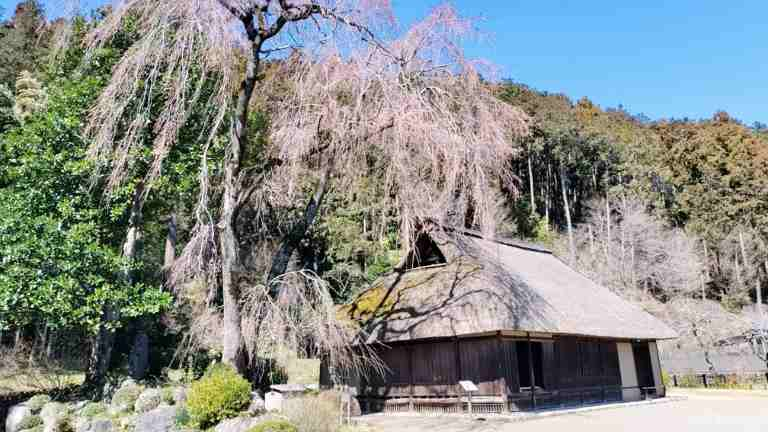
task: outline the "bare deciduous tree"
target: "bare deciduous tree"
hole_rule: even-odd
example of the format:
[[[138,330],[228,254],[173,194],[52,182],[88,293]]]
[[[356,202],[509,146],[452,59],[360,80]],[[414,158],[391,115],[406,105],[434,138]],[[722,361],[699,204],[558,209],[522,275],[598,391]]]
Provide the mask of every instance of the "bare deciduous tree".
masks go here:
[[[235,274],[242,271],[235,226],[242,199],[244,177],[243,164],[252,149],[249,145],[249,110],[253,93],[262,77],[263,58],[276,48],[272,43],[285,35],[295,42],[299,39],[313,43],[341,29],[350,29],[368,42],[375,41],[366,24],[367,16],[374,15],[387,6],[386,2],[363,1],[233,0],[185,0],[170,2],[151,0],[128,0],[119,6],[89,37],[89,52],[93,52],[111,39],[130,18],[141,36],[122,58],[114,70],[113,77],[94,108],[86,131],[93,139],[90,156],[111,163],[108,188],[113,188],[124,179],[136,149],[142,145],[145,133],[150,125],[150,110],[160,93],[162,108],[159,118],[154,119],[152,143],[154,162],[147,176],[148,192],[152,181],[160,174],[163,161],[176,141],[193,108],[202,105],[210,108],[208,143],[227,130],[230,136],[224,157],[222,205],[216,226],[224,297],[224,360],[242,371],[246,361],[241,328],[241,299]],[[201,221],[201,228],[209,232],[211,221]],[[213,91],[205,92],[206,85],[212,85]]]
[[[91,36],[91,49],[103,45],[130,15],[144,35],[116,67],[114,77],[94,109],[88,131],[93,138],[92,157],[110,163],[109,188],[121,183],[149,124],[149,110],[158,92],[164,93],[162,114],[154,122],[154,162],[146,180],[148,185],[160,174],[164,160],[194,106],[210,106],[208,144],[228,131],[219,210],[210,210],[206,153],[202,154],[198,224],[193,238],[175,264],[177,276],[220,272],[223,292],[223,360],[243,370],[247,360],[245,339],[259,341],[261,337],[249,333],[261,327],[243,316],[242,284],[238,277],[243,270],[237,219],[244,205],[259,207],[254,201],[290,195],[310,162],[323,169],[301,221],[292,226],[275,254],[266,284],[272,299],[279,299],[279,285],[271,282],[285,272],[293,249],[315,219],[329,183],[335,176],[346,180],[365,174],[364,167],[370,157],[380,158],[386,168],[383,180],[400,206],[404,237],[412,240],[419,221],[434,219],[448,225],[464,225],[467,220],[491,233],[497,212],[495,186],[513,182],[503,163],[517,150],[514,138],[527,133],[527,117],[519,110],[497,100],[483,84],[476,64],[464,58],[459,42],[472,30],[472,23],[459,17],[451,7],[440,7],[401,38],[385,43],[373,37],[371,17],[389,19],[386,1],[239,1],[185,0],[161,7],[153,0],[131,0],[106,20]],[[249,117],[254,94],[269,97],[271,83],[287,83],[286,94],[277,94],[264,109],[273,118],[265,164],[246,166],[254,149],[249,142]],[[265,79],[263,58],[276,50],[288,47],[295,49],[269,79]],[[349,31],[358,42],[341,38],[343,30]],[[203,92],[204,86],[213,84],[214,92]]]

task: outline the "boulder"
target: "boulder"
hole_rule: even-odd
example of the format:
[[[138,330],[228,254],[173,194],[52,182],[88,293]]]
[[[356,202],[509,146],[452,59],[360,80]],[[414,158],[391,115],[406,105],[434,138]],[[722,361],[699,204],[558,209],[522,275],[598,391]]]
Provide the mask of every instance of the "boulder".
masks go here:
[[[59,420],[68,414],[68,406],[59,402],[49,402],[43,406],[39,414],[43,421],[45,431],[56,432],[56,428],[53,427]]]
[[[187,400],[187,392],[188,394],[187,388],[183,387],[184,386],[180,386],[173,389],[173,400],[176,405],[178,405],[185,404]]]
[[[130,430],[134,430],[136,422],[138,418],[138,415],[130,415],[126,416],[120,417],[116,419],[116,425],[118,430],[123,431]]]
[[[131,387],[138,387],[137,382],[131,378],[127,377],[120,377],[114,380],[108,380],[105,384],[103,388],[102,396],[108,399],[113,397],[120,389]]]
[[[44,427],[43,432],[73,432],[76,430],[73,424],[72,418],[68,416],[63,416],[57,418],[50,423],[46,423]]]
[[[121,389],[131,387],[138,387],[138,386],[137,382],[133,379],[131,378],[127,378],[121,382],[118,388],[119,389]]]
[[[186,375],[184,369],[167,369],[165,372],[167,378],[169,382],[173,383],[178,384],[182,383]]]
[[[109,412],[115,415],[123,413],[132,412],[136,401],[142,392],[142,388],[134,383],[132,384],[124,384],[116,391],[113,397]],[[125,382],[133,382],[132,380],[128,380]]]
[[[19,432],[26,419],[33,416],[32,410],[28,407],[22,404],[18,404],[20,405],[13,406],[9,411],[5,421],[5,432]]]
[[[260,423],[263,419],[251,417],[237,417],[237,418],[226,420],[220,423],[214,428],[214,432],[246,432]]]
[[[88,419],[93,418],[98,416],[102,416],[107,413],[108,407],[104,403],[98,402],[85,402],[87,403],[81,407],[83,408],[76,409],[76,413],[80,416]]]
[[[265,402],[259,392],[252,392],[251,401],[248,408],[248,413],[255,416],[256,415],[262,414],[266,411],[266,407]]]
[[[283,403],[284,398],[282,394],[278,392],[271,391],[271,392],[266,393],[265,398],[265,407],[266,411],[282,411]]]
[[[134,430],[144,432],[168,432],[174,430],[177,411],[177,407],[160,407],[136,416],[134,426]]]
[[[89,421],[88,420],[84,421],[78,423],[76,430],[76,432],[112,432],[114,429],[114,425],[112,421],[108,419],[94,419]]]
[[[37,431],[38,430],[42,431],[43,427],[43,422],[41,418],[35,415],[25,417],[17,426],[17,429],[21,431],[33,430]]]
[[[162,394],[160,390],[154,388],[150,388],[145,390],[139,395],[134,404],[134,408],[137,413],[142,413],[150,411],[158,407],[162,401]]]
[[[31,409],[34,414],[38,414],[46,404],[51,401],[51,397],[47,395],[43,394],[41,395],[37,395],[28,400],[25,405]]]

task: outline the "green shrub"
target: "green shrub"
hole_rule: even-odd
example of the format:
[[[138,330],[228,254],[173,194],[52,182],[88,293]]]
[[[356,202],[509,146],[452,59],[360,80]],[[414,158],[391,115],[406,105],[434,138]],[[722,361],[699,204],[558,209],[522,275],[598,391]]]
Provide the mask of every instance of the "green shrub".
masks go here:
[[[23,419],[19,424],[17,430],[21,431],[35,428],[35,427],[43,425],[43,421],[41,417],[34,415],[32,416],[28,416]]]
[[[175,404],[174,395],[174,388],[172,387],[166,387],[161,389],[161,398],[163,402],[169,405],[173,405]]]
[[[192,420],[201,428],[206,428],[229,418],[236,417],[239,413],[247,408],[251,399],[251,387],[248,381],[243,378],[231,367],[224,365],[214,365],[200,380],[193,382],[188,393],[187,407]]]
[[[248,432],[298,432],[298,428],[291,423],[285,420],[268,420],[248,430]]]
[[[42,409],[44,405],[51,401],[50,396],[44,394],[38,395],[33,397],[27,401],[25,405],[34,413],[39,413]]]
[[[90,402],[84,407],[80,413],[80,415],[86,418],[91,418],[105,414],[107,412],[107,408],[105,404],[96,402]]]

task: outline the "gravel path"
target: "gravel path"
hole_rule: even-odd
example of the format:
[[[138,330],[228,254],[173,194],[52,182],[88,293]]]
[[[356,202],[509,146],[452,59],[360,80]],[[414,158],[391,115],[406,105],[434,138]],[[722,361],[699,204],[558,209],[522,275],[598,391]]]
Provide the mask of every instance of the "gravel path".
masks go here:
[[[768,400],[765,396],[723,392],[714,393],[687,393],[688,400],[684,400],[652,405],[626,407],[537,419],[523,422],[513,422],[507,419],[490,417],[484,420],[455,417],[371,417],[364,420],[382,432],[555,432],[616,432],[620,431],[631,432],[667,431],[678,432],[737,432],[768,431]]]

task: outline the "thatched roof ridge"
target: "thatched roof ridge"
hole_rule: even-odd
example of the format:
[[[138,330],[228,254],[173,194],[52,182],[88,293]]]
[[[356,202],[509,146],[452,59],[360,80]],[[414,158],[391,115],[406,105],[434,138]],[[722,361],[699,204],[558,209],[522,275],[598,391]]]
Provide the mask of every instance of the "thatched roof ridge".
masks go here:
[[[396,271],[381,278],[349,304],[341,308],[340,313],[360,324],[370,335],[368,342],[387,342],[493,333],[499,331],[522,331],[626,339],[668,339],[677,337],[676,333],[662,322],[635,305],[629,303],[570,267],[547,250],[507,241],[485,240],[475,233],[438,230],[429,234],[447,258],[446,264],[404,271]]]

